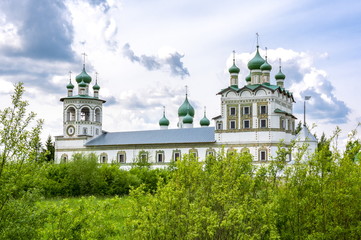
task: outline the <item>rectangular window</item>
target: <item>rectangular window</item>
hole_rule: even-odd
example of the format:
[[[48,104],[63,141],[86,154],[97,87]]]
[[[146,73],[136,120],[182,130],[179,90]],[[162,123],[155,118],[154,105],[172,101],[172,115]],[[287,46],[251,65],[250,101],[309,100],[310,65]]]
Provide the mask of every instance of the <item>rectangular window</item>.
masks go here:
[[[164,154],[162,153],[157,153],[157,162],[163,162],[164,158]]]
[[[181,156],[180,152],[174,152],[174,161],[180,160],[180,156]]]
[[[266,161],[267,159],[266,151],[262,150],[261,152],[260,150],[260,160],[262,161]]]
[[[232,120],[230,122],[230,129],[236,129],[236,121]]]
[[[236,108],[234,107],[230,107],[230,115],[235,116],[236,114]]]
[[[260,122],[260,128],[267,128],[267,120],[265,119],[261,119]]]
[[[222,130],[222,123],[221,122],[217,122],[217,130]]]
[[[281,128],[284,129],[285,129],[285,123],[284,119],[281,119]]]
[[[243,123],[243,128],[250,128],[250,120],[244,120]]]
[[[119,160],[118,158],[119,162],[120,163],[125,163],[125,154],[119,154]]]
[[[263,105],[261,106],[260,107],[260,114],[267,114],[267,106]]]
[[[243,114],[245,115],[249,115],[250,113],[250,107],[248,106],[244,107],[243,108]]]

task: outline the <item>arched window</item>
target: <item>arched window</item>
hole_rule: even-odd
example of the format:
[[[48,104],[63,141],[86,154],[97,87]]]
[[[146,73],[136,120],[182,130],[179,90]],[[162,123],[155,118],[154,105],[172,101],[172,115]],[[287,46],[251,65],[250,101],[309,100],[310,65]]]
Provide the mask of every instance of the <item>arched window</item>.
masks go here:
[[[117,162],[120,163],[126,163],[126,152],[124,151],[119,151],[117,154]]]
[[[101,122],[101,112],[99,108],[98,107],[95,111],[95,121],[97,122]]]
[[[216,151],[212,148],[208,148],[206,151],[206,157],[210,156],[214,156],[215,158],[216,154]]]
[[[165,161],[165,158],[164,151],[156,151],[156,162],[160,163]]]
[[[66,116],[66,120],[69,121],[75,121],[75,109],[74,107],[70,107],[67,109]]]
[[[260,149],[259,152],[259,161],[267,161],[268,159],[267,153],[267,149]]]
[[[189,153],[190,157],[196,158],[194,159],[198,158],[198,150],[193,148],[189,150]]]
[[[176,161],[181,159],[181,150],[177,149],[175,150],[173,150],[173,155],[172,153],[173,159],[171,160]]]
[[[68,160],[68,155],[66,154],[62,154],[61,156],[60,163],[66,163]]]
[[[87,107],[83,107],[81,110],[81,115],[80,113],[81,119],[81,121],[90,121],[90,109]]]
[[[108,159],[108,155],[106,153],[102,153],[100,156],[99,161],[101,163],[107,163]]]

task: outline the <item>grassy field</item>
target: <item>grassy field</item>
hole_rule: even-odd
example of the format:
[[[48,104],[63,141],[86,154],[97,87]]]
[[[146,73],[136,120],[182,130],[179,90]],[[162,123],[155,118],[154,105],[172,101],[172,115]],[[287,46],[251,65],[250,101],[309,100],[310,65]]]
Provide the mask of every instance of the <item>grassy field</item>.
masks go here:
[[[43,221],[38,231],[40,239],[126,239],[125,232],[125,219],[128,213],[130,214],[131,203],[130,198],[124,197],[103,198],[89,197],[83,197],[79,198],[72,198],[60,199],[44,200],[37,203],[39,213],[42,217]]]

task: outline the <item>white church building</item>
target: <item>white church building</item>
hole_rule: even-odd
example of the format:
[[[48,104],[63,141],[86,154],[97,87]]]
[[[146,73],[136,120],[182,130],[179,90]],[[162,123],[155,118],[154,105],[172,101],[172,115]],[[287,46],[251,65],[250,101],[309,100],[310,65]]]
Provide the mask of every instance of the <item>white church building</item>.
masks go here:
[[[270,162],[275,156],[281,140],[286,147],[294,140],[297,144],[308,143],[308,153],[314,152],[318,142],[305,126],[296,137],[295,132],[295,122],[296,118],[293,114],[293,104],[295,103],[292,93],[284,88],[285,75],[281,72],[281,65],[275,77],[276,84],[271,84],[270,74],[273,67],[259,53],[259,49],[257,45],[255,56],[249,61],[248,66],[250,73],[241,84],[238,77],[240,70],[235,63],[235,57],[233,57],[233,64],[229,69],[230,76],[229,85],[218,93],[220,97],[221,109],[220,115],[213,118],[215,127],[210,126],[210,122],[205,113],[199,124],[194,122],[195,111],[190,103],[186,94],[185,99],[178,110],[179,121],[176,129],[168,129],[169,121],[163,111],[163,117],[159,120],[160,129],[156,130],[117,132],[106,132],[102,128],[103,105],[106,101],[99,98],[99,92],[100,88],[96,80],[92,88],[92,95],[90,90],[92,79],[86,72],[84,64],[81,73],[76,76],[77,90],[76,96],[71,80],[67,86],[67,96],[60,99],[63,103],[63,136],[55,136],[55,159],[57,163],[69,161],[74,153],[96,153],[99,157],[99,162],[104,163],[118,162],[126,169],[139,159],[148,161],[154,167],[163,167],[173,161],[181,159],[183,154],[192,154],[202,160],[209,154],[216,154],[222,147],[226,151],[246,151],[252,154],[254,163]],[[289,156],[290,161],[293,156]]]

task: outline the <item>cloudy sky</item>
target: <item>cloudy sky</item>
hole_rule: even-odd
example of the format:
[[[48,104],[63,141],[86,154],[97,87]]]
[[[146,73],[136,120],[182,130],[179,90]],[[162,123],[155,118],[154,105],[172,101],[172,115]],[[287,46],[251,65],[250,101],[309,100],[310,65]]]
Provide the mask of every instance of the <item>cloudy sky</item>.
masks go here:
[[[318,125],[314,130],[319,136],[323,132],[329,135],[338,125],[343,129],[343,139],[361,120],[361,81],[359,72],[361,68],[361,1],[353,0],[336,1],[324,0],[299,0],[255,1],[233,0],[215,1],[173,0],[0,0],[0,108],[9,105],[9,96],[13,89],[13,83],[24,81],[31,110],[45,120],[43,135],[62,135],[62,104],[59,99],[65,96],[70,70],[73,78],[82,71],[82,53],[86,52],[86,70],[95,80],[95,72],[98,72],[98,82],[101,87],[100,96],[108,102],[104,105],[103,128],[108,131],[157,129],[159,120],[162,116],[162,105],[166,106],[166,114],[171,123],[171,128],[176,128],[177,110],[184,100],[185,86],[189,86],[189,98],[196,111],[196,124],[203,116],[203,107],[207,106],[207,117],[211,118],[220,114],[220,100],[216,93],[229,85],[228,69],[231,65],[232,51],[236,51],[237,65],[241,68],[240,85],[244,84],[244,78],[248,74],[247,63],[253,56],[256,46],[256,32],[260,34],[259,43],[263,57],[267,46],[269,62],[273,65],[272,80],[278,69],[278,59],[282,58],[282,68],[286,78],[285,86],[295,95],[294,113],[299,120],[303,119],[303,96],[312,96],[308,103],[308,123]]]

